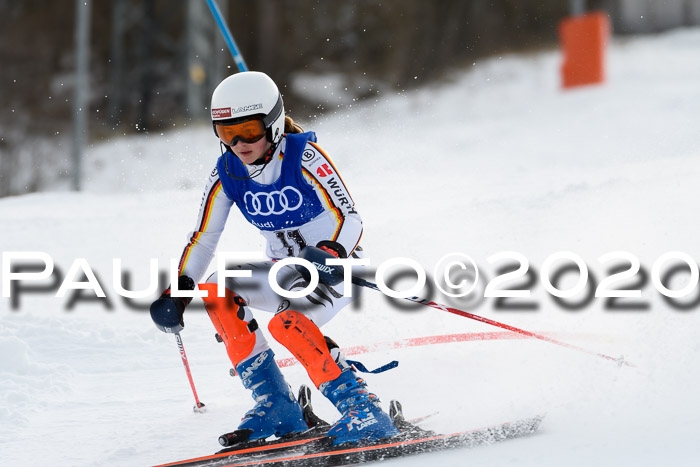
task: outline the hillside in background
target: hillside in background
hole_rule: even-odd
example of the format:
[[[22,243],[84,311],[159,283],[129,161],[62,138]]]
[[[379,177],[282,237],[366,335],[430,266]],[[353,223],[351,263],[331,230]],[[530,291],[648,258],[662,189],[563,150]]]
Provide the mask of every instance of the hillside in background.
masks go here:
[[[337,99],[321,99],[317,93],[301,92],[293,83],[307,76],[342,75],[341,88],[355,101],[376,99],[378,93],[414,88],[442,79],[446,72],[484,57],[509,52],[555,47],[557,22],[569,13],[569,2],[554,0],[489,0],[424,2],[413,0],[334,2],[271,0],[218,0],[250,69],[268,72],[281,86],[288,106],[299,117],[306,118],[339,108]],[[204,0],[183,2],[168,0],[115,0],[108,2],[90,2],[89,75],[88,144],[96,144],[122,135],[181,128],[206,119],[209,96],[218,82],[236,69]],[[0,1],[0,129],[0,197],[49,189],[69,177],[72,148],[71,131],[75,85],[76,52],[75,47],[76,5],[87,5],[87,1]],[[612,12],[618,0],[585,1],[589,9],[604,7]],[[640,14],[651,22],[659,14],[642,10]],[[667,12],[678,12],[669,4]],[[626,30],[616,25],[617,33]]]

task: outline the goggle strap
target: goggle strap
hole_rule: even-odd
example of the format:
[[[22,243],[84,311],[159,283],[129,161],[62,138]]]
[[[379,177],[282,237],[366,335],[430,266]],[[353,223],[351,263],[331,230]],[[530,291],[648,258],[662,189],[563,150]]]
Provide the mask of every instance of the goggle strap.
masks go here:
[[[281,114],[283,110],[283,102],[281,94],[278,94],[278,99],[275,105],[271,111],[263,118],[263,122],[266,129],[269,129],[273,122],[277,120]]]

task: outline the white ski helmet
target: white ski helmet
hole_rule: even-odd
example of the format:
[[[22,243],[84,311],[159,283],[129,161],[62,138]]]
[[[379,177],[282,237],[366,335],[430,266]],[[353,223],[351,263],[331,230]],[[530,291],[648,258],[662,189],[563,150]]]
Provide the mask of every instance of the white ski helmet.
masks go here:
[[[285,116],[282,97],[274,81],[265,73],[253,71],[246,71],[237,73],[226,78],[217,86],[212,95],[211,108],[211,116],[215,134],[216,132],[216,123],[237,123],[254,116],[261,116],[266,130],[267,139],[275,147],[281,140],[284,129]]]

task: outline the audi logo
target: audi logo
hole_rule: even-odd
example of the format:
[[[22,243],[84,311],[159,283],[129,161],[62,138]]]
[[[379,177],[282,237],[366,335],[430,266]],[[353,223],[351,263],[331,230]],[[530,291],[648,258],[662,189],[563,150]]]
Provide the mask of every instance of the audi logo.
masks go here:
[[[253,193],[249,191],[244,194],[244,202],[246,209],[250,215],[258,215],[262,216],[279,215],[289,211],[293,211],[299,208],[303,202],[303,198],[300,192],[294,187],[288,186],[279,191]]]

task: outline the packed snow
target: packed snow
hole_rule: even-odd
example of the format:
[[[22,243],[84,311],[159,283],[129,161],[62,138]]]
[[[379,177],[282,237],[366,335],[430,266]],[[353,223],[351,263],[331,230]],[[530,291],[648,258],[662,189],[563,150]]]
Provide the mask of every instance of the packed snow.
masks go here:
[[[569,250],[587,262],[594,287],[611,272],[598,259],[607,252],[626,251],[639,258],[648,277],[661,255],[672,250],[700,259],[697,213],[700,173],[700,30],[696,28],[641,38],[615,39],[609,49],[607,82],[564,92],[559,85],[560,55],[555,51],[486,59],[415,91],[380,93],[376,99],[354,102],[314,121],[295,115],[313,130],[342,173],[366,225],[362,244],[375,267],[397,256],[417,260],[429,273],[445,254],[456,252],[471,256],[479,266],[480,284],[469,299],[452,299],[426,286],[425,297],[632,363],[632,367],[535,339],[494,338],[398,348],[391,343],[417,337],[504,331],[473,320],[363,291],[358,305],[348,308],[322,329],[343,347],[368,346],[368,351],[353,357],[373,368],[396,358],[399,367],[365,379],[384,402],[400,399],[408,418],[439,412],[421,425],[444,434],[539,414],[546,415],[538,434],[494,445],[390,460],[391,465],[501,466],[698,465],[700,423],[700,349],[698,304],[685,311],[672,307],[642,275],[615,285],[643,291],[639,299],[624,299],[648,307],[644,310],[609,310],[601,297],[574,311],[555,303],[537,274],[529,285],[535,310],[497,311],[495,298],[483,299],[484,286],[507,261],[488,262],[490,256],[506,250],[522,253],[537,273],[551,254]],[[183,337],[198,394],[209,410],[193,414],[194,401],[173,336],[158,332],[146,311],[151,299],[122,300],[113,288],[113,258],[120,258],[134,289],[147,289],[151,257],[165,270],[171,258],[178,258],[196,218],[204,183],[220,152],[209,125],[120,138],[90,148],[86,155],[86,190],[80,194],[60,190],[0,199],[2,252],[40,251],[52,256],[56,271],[48,280],[20,283],[43,290],[16,290],[0,300],[0,465],[152,465],[212,453],[218,449],[217,436],[234,428],[253,402],[238,380],[229,376],[230,363],[202,307],[186,312]],[[55,292],[76,258],[84,258],[109,299],[96,301],[90,289],[58,298]],[[219,251],[263,251],[263,239],[234,212],[219,247]],[[317,414],[331,422],[337,415],[333,407],[314,389]],[[294,388],[309,380],[300,364],[282,369]],[[668,288],[681,289],[689,281],[687,272],[675,275]],[[573,285],[577,276],[571,272],[558,285],[562,290]],[[676,300],[683,305],[698,299],[698,286],[688,297]],[[279,360],[291,355],[270,339]],[[264,327],[270,316],[258,312],[257,318]],[[521,279],[508,284],[527,288]]]

